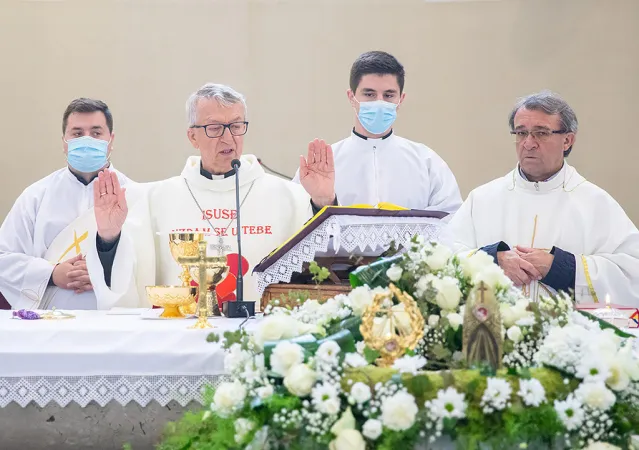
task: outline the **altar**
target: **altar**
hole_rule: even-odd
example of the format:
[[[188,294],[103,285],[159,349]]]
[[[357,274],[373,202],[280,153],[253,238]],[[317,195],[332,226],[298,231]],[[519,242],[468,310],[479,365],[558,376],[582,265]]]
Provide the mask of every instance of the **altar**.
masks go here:
[[[25,449],[121,449],[125,443],[131,443],[135,449],[151,449],[159,440],[166,423],[178,419],[187,410],[202,409],[204,387],[214,387],[224,379],[223,351],[218,343],[207,343],[206,338],[210,332],[221,333],[237,329],[244,319],[209,318],[214,330],[197,330],[187,329],[196,319],[170,320],[157,319],[161,310],[144,310],[74,311],[74,319],[25,321],[11,319],[11,311],[0,311],[0,441],[2,450]],[[252,318],[245,325],[249,330],[255,327],[257,320]]]

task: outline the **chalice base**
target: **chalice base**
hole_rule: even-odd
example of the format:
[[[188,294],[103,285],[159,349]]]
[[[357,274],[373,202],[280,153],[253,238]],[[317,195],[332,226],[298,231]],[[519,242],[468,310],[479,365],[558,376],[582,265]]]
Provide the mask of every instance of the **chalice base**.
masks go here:
[[[209,323],[207,318],[205,317],[198,317],[198,318],[195,324],[187,328],[190,329],[206,329],[215,328],[214,326]]]
[[[167,305],[165,305],[164,308],[163,312],[159,317],[163,318],[172,319],[180,319],[185,318],[185,317],[180,310],[179,306]]]

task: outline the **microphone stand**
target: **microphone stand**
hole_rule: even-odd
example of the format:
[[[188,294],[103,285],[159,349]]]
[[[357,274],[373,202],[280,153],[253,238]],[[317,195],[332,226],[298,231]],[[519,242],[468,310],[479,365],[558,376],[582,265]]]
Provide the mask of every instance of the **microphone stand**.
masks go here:
[[[243,278],[242,261],[241,238],[241,229],[240,208],[241,210],[240,197],[239,172],[240,161],[238,160],[232,160],[232,166],[235,171],[236,205],[236,223],[237,235],[238,257],[238,271],[236,285],[236,290],[237,296],[236,301],[244,301],[243,292]]]

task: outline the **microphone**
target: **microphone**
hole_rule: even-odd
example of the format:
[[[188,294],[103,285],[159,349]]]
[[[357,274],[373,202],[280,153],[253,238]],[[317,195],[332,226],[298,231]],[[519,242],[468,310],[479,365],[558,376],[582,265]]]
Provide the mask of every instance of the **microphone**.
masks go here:
[[[238,255],[238,266],[236,282],[236,301],[232,302],[224,302],[222,307],[225,317],[234,318],[246,316],[254,316],[255,306],[255,302],[245,302],[243,294],[243,278],[242,261],[241,238],[241,222],[240,211],[241,207],[240,196],[239,171],[241,164],[240,159],[235,159],[230,163],[235,172],[236,204],[236,220]]]

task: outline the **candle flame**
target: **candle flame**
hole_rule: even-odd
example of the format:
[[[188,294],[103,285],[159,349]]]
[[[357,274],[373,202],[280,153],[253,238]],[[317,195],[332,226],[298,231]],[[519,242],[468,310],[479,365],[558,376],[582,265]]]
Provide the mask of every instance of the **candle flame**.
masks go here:
[[[610,306],[611,301],[610,299],[610,295],[608,294],[607,293],[605,299],[606,307],[609,308]]]

